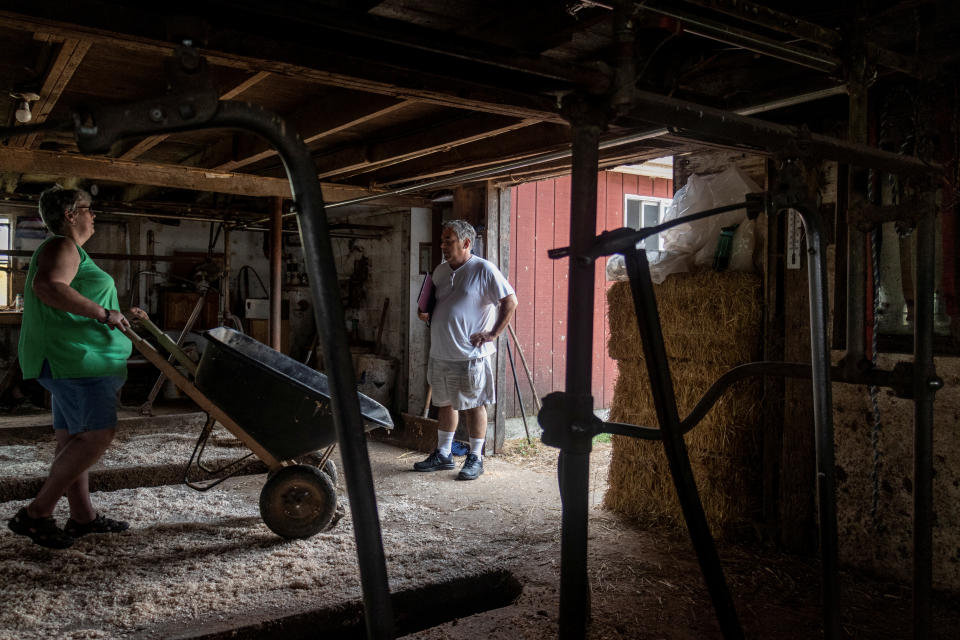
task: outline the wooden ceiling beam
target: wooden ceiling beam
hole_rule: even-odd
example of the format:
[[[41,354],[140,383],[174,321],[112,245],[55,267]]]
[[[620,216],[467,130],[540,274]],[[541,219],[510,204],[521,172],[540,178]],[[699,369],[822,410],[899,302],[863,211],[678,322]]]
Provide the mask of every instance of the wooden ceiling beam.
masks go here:
[[[478,21],[457,31],[459,35],[491,41],[499,45],[533,53],[539,53],[567,43],[573,38],[573,33],[605,19],[609,19],[610,11],[599,7],[584,6],[573,15],[567,9],[570,3],[561,3],[554,0],[527,0],[511,7],[511,11],[504,11],[496,4],[490,2],[490,13],[487,19]]]
[[[145,138],[119,156],[120,159],[127,160],[133,160],[139,157],[144,153],[162,142],[170,135],[168,134],[149,136]],[[260,71],[223,93],[220,97],[221,100],[231,100],[265,79],[270,76],[270,72]]]
[[[537,120],[509,120],[500,116],[482,115],[469,118],[460,118],[400,137],[370,144],[353,145],[320,157],[317,164],[320,179],[335,176],[344,177],[395,164],[475,142],[496,137],[500,135],[537,124]]]
[[[570,141],[569,128],[551,123],[539,123],[507,134],[438,152],[430,156],[418,158],[393,166],[390,171],[381,171],[379,166],[369,177],[370,182],[383,185],[395,185],[435,178],[521,159],[540,153],[562,148]],[[554,141],[558,143],[554,148],[545,148],[545,141]]]
[[[416,102],[409,100],[397,100],[388,96],[366,95],[347,99],[340,97],[327,99],[319,103],[312,103],[300,109],[286,119],[289,126],[299,133],[304,142],[309,145],[332,135],[397,111]],[[231,171],[277,155],[276,150],[258,137],[250,136],[240,139],[247,142],[247,148],[241,148],[234,159],[216,164],[214,170]]]
[[[32,107],[33,117],[31,123],[36,124],[44,122],[52,111],[70,80],[76,71],[91,45],[89,40],[73,38],[63,38],[49,33],[39,32],[34,35],[36,40],[44,42],[60,42],[60,50],[49,67],[39,93],[40,98]],[[37,133],[14,137],[10,146],[24,148],[30,148],[34,146],[41,134]]]
[[[0,148],[0,172],[11,172],[37,174],[114,182],[124,182],[170,188],[258,197],[291,197],[289,182],[285,179],[226,172],[216,172],[209,169],[135,162],[99,156],[86,156],[45,151],[8,148]],[[371,190],[356,186],[325,183],[321,185],[325,202],[335,202],[372,194]]]
[[[263,71],[329,85],[445,106],[523,118],[535,118],[564,123],[556,98],[546,95],[534,95],[528,90],[503,88],[496,83],[497,74],[491,73],[491,84],[476,82],[452,71],[446,75],[426,69],[404,69],[396,67],[397,60],[372,61],[362,58],[363,52],[351,47],[347,52],[323,48],[314,33],[309,41],[271,39],[256,32],[242,32],[217,28],[199,48],[210,64],[255,71]],[[108,13],[100,3],[82,0],[35,2],[21,0],[7,3],[0,13],[0,24],[8,28],[33,31],[44,30],[64,37],[83,38],[93,42],[161,55],[169,55],[175,45],[167,41],[169,21],[159,14],[145,15],[142,7],[132,8],[112,3]]]

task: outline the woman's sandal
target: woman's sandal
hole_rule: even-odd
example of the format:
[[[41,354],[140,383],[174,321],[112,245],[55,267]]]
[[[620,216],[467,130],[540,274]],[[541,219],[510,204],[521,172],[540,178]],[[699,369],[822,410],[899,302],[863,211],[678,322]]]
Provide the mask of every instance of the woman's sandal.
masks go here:
[[[54,549],[63,549],[71,546],[74,541],[73,537],[57,526],[53,517],[33,518],[27,514],[26,508],[21,508],[13,518],[8,521],[8,528],[15,533],[29,537],[35,544]]]
[[[118,533],[126,530],[130,527],[127,522],[115,520],[99,514],[90,522],[81,524],[71,518],[67,520],[64,529],[66,533],[74,538],[76,538],[93,533]]]

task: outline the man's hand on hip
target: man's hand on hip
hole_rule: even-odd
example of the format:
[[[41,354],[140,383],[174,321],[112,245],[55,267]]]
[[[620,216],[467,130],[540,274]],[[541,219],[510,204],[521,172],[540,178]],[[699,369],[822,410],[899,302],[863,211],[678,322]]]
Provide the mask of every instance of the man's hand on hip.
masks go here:
[[[475,347],[481,347],[484,343],[489,342],[495,341],[497,336],[490,332],[480,332],[474,334],[470,336],[470,340],[471,344]]]

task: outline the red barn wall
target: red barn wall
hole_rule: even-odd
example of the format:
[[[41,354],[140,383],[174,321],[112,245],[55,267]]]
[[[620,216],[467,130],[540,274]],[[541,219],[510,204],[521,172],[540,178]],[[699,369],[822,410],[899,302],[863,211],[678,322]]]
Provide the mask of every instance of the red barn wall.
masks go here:
[[[510,263],[509,279],[517,293],[519,304],[513,322],[519,343],[533,376],[537,394],[541,398],[549,392],[563,390],[565,386],[566,365],[568,264],[566,260],[551,261],[547,256],[547,249],[569,245],[571,179],[567,177],[528,183],[511,188]],[[622,227],[625,194],[670,198],[673,194],[672,180],[605,171],[598,175],[597,233]],[[612,401],[616,370],[616,364],[607,354],[606,292],[610,283],[605,282],[604,261],[597,263],[595,278],[595,300],[593,346],[592,390],[595,408],[608,408]],[[516,347],[511,340],[524,407],[528,415],[536,414],[533,398]],[[498,394],[505,403],[508,417],[520,416],[520,409],[508,364],[506,389],[500,389]]]

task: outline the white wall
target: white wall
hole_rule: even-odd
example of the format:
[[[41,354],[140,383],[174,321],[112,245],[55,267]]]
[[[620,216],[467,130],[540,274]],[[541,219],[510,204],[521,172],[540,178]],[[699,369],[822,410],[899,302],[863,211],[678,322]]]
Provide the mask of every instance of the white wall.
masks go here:
[[[409,250],[411,257],[408,274],[409,302],[409,332],[407,339],[409,385],[406,399],[407,411],[419,415],[423,410],[426,398],[426,367],[429,354],[429,329],[417,316],[417,299],[424,276],[419,272],[418,255],[420,242],[431,242],[432,211],[427,208],[412,208],[410,215],[410,227]]]
[[[139,219],[130,223],[132,253],[169,256],[177,252],[189,252],[206,253],[209,241],[209,223],[203,222],[183,221],[177,226],[161,224],[144,219]],[[257,273],[269,291],[269,261],[263,250],[264,232],[235,231],[230,233],[231,269],[231,297],[234,301],[238,295],[237,278],[241,268],[248,265]],[[159,314],[159,299],[154,288],[155,284],[169,282],[171,262],[157,262],[155,271],[162,277],[144,276],[138,279],[138,292],[136,297],[141,304],[147,304],[150,315]],[[250,297],[260,298],[267,295],[260,288],[256,277],[250,274]],[[212,252],[220,254],[224,253],[224,235],[220,233]],[[129,289],[130,281],[123,282],[117,277],[118,289],[125,291]],[[134,270],[147,270],[149,265],[141,262],[135,264]],[[103,251],[120,250],[112,248]],[[123,307],[127,300],[122,300]]]

